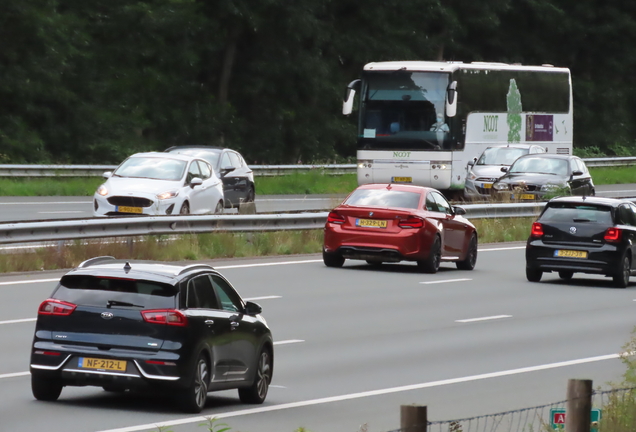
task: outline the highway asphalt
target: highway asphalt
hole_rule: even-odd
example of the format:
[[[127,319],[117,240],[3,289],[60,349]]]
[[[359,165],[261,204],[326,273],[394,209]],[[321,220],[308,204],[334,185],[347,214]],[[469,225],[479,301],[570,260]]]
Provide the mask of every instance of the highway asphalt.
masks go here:
[[[0,222],[45,220],[58,219],[88,218],[92,217],[92,197],[0,197]],[[263,213],[297,211],[316,211],[330,209],[336,206],[344,199],[345,195],[258,195],[255,202],[257,212]],[[621,185],[597,185],[597,195],[615,197],[631,197],[636,196],[636,184],[625,184]],[[226,213],[236,213],[237,209],[227,209]]]
[[[592,378],[595,387],[619,380],[624,368],[617,356],[635,324],[636,280],[626,289],[614,289],[609,278],[577,275],[567,283],[548,273],[540,284],[525,281],[524,244],[516,243],[481,246],[475,271],[460,271],[446,262],[436,275],[422,274],[412,264],[391,264],[375,269],[362,262],[347,262],[342,269],[326,268],[318,255],[213,261],[213,265],[229,278],[243,296],[261,304],[275,339],[275,374],[268,398],[262,406],[240,405],[236,391],[212,392],[202,416],[218,416],[236,432],[291,432],[303,426],[312,432],[355,432],[364,424],[369,432],[384,432],[399,428],[399,405],[416,403],[428,406],[429,420],[449,420],[547,404],[565,399],[568,378]],[[60,432],[103,431],[113,432],[158,430],[156,425],[168,425],[173,432],[202,431],[202,417],[182,414],[168,401],[152,395],[112,394],[97,388],[65,388],[58,402],[39,402],[32,398],[28,371],[29,353],[36,308],[49,295],[62,271],[0,275],[0,401],[0,428],[1,432],[34,431]]]

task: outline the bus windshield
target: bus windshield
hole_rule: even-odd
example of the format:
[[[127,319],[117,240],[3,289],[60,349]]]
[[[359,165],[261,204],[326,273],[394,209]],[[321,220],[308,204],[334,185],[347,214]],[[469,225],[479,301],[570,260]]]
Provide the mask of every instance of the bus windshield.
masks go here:
[[[412,149],[441,150],[449,148],[450,136],[450,128],[444,113],[446,89],[449,83],[448,73],[428,72],[414,72],[398,70],[396,71],[369,72],[364,75],[364,83],[359,135],[359,149]]]

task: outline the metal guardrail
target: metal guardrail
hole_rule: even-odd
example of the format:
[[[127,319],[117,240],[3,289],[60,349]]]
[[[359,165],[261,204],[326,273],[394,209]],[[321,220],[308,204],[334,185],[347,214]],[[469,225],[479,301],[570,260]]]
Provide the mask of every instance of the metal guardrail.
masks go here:
[[[313,212],[294,214],[221,215],[129,217],[81,219],[4,223],[0,223],[0,244],[39,242],[152,235],[189,234],[195,233],[269,231],[319,229],[324,227],[329,212]],[[545,205],[545,202],[523,203],[473,204],[461,205],[466,211],[466,218],[471,219],[523,217],[537,217]],[[628,198],[631,202],[636,202],[636,198]]]
[[[112,171],[118,166],[114,165],[0,165],[0,177],[52,177],[56,176],[65,177],[98,177],[107,171]],[[356,173],[357,164],[326,164],[324,165],[250,165],[256,176],[270,176],[285,175],[294,172],[304,172],[316,170],[321,170],[331,175],[338,175]],[[614,158],[587,158],[583,159],[588,167],[617,166],[636,165],[636,157],[616,157]]]

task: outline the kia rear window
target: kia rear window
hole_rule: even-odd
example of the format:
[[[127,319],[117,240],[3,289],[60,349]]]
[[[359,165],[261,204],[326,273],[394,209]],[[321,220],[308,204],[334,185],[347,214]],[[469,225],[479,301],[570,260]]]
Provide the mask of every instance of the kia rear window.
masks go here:
[[[565,222],[569,223],[576,222],[585,223],[585,222],[602,224],[607,225],[613,225],[611,210],[610,206],[572,203],[550,203],[540,218],[540,222]]]
[[[118,278],[102,277],[82,275],[67,275],[62,278],[58,287],[52,296],[57,299],[70,302],[78,305],[106,307],[110,304],[113,307],[127,307],[126,304],[133,305],[128,307],[141,307],[145,309],[164,308],[174,308],[176,304],[177,288],[171,285],[152,281]]]
[[[351,195],[343,204],[352,206],[371,207],[392,207],[414,209],[419,209],[420,193],[385,189],[357,189]]]

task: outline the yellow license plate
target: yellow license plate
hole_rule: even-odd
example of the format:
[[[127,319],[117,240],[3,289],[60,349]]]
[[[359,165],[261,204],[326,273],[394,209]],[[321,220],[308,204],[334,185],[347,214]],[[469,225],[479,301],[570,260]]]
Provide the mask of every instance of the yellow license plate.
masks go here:
[[[81,368],[99,370],[115,371],[119,371],[123,372],[126,371],[126,361],[106,359],[92,358],[88,358],[80,357],[78,361],[78,367]]]
[[[142,214],[143,212],[143,208],[139,207],[119,206],[118,206],[116,211],[126,213],[131,213]]]
[[[535,197],[535,195],[533,194],[522,194],[518,197],[521,199],[534,199]]]
[[[357,219],[356,221],[356,225],[362,227],[382,228],[386,228],[387,226],[387,221],[385,220],[375,220],[361,219]]]
[[[557,250],[553,253],[555,257],[560,257],[581,258],[587,258],[589,252],[585,251],[565,250]]]
[[[492,188],[492,184],[490,183],[483,183],[483,188],[488,189]]]
[[[398,183],[412,183],[412,177],[393,177],[392,180],[393,182]]]

